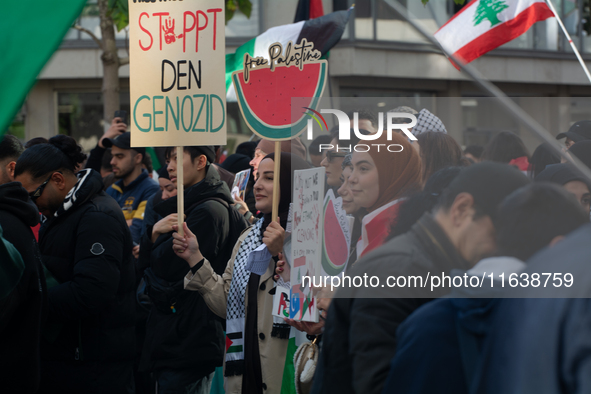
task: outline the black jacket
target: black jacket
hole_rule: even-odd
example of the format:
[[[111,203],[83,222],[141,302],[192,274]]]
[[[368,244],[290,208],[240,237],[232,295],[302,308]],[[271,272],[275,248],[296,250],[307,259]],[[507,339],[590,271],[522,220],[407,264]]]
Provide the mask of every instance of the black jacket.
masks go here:
[[[45,266],[58,284],[54,286],[48,285],[49,307],[49,323],[42,341],[42,359],[50,363],[54,360],[72,361],[77,360],[107,362],[133,360],[135,352],[135,285],[131,234],[118,204],[102,190],[101,176],[94,170],[86,169],[77,173],[79,180],[72,193],[54,215],[41,225],[39,244]]]
[[[222,365],[224,350],[224,341],[222,323],[209,309],[199,293],[184,290],[183,280],[189,269],[187,262],[176,256],[172,248],[172,233],[160,235],[152,247],[150,264],[152,270],[157,277],[165,281],[176,283],[179,289],[174,314],[168,305],[153,307],[148,318],[146,338],[140,368],[144,370],[179,369],[192,369],[196,371],[195,379],[213,371],[216,366]],[[231,255],[233,245],[229,239],[230,224],[228,208],[215,200],[202,201],[207,199],[218,198],[229,204],[233,203],[228,187],[222,182],[216,169],[210,164],[204,180],[190,187],[185,192],[184,201],[187,226],[197,237],[203,256],[208,259],[216,272],[222,274]],[[177,198],[173,197],[155,206],[154,211],[163,218],[177,211]],[[146,237],[151,238],[152,229],[149,225],[146,229]]]
[[[355,288],[348,292],[343,288],[339,289],[337,297],[344,296],[348,298],[334,298],[328,311],[319,363],[313,386],[312,393],[381,393],[389,371],[390,361],[396,352],[396,329],[412,312],[433,298],[409,298],[426,296],[438,297],[447,293],[449,288],[439,288],[431,294],[429,286],[421,291],[408,286],[404,288],[379,287]],[[419,276],[425,278],[428,272],[432,275],[448,274],[452,268],[468,269],[469,265],[458,253],[442,229],[429,214],[425,214],[407,233],[395,238],[362,258],[346,275],[353,276],[379,276],[381,284],[385,284],[388,276]]]
[[[39,249],[31,228],[39,223],[40,215],[36,206],[30,200],[27,192],[18,181],[0,185],[0,225],[5,239],[13,244],[20,253],[24,263],[24,271],[19,283],[9,296],[0,300],[0,382],[2,382],[2,392],[36,392],[39,382],[39,369],[40,365],[39,348],[40,331],[44,309],[43,305],[45,289],[45,282]]]

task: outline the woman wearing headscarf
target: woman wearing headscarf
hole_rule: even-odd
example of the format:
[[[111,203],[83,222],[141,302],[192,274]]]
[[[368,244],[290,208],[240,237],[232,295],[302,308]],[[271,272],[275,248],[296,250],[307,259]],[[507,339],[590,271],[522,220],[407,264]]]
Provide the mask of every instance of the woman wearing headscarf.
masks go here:
[[[361,236],[357,244],[357,254],[358,258],[383,244],[396,217],[401,203],[405,195],[420,189],[421,177],[421,164],[418,152],[412,148],[407,138],[400,134],[393,133],[391,141],[387,139],[386,132],[381,137],[373,141],[368,152],[360,152],[363,145],[358,145],[352,156],[353,171],[348,179],[355,204],[367,210],[368,214],[363,218]]]
[[[347,267],[347,271],[357,259],[357,241],[361,235],[361,222],[367,211],[355,203],[349,182],[349,178],[353,171],[352,158],[352,154],[347,154],[342,164],[341,186],[337,191],[342,200],[342,206],[347,214],[353,216],[354,220],[351,230],[351,239],[352,239]]]
[[[200,292],[210,309],[220,317],[226,319],[227,347],[224,364],[226,393],[258,393],[280,391],[288,342],[289,326],[280,319],[272,317],[274,258],[282,258],[284,234],[291,198],[293,171],[310,168],[309,164],[299,157],[282,152],[280,175],[279,223],[271,219],[275,154],[268,155],[260,162],[258,180],[254,186],[256,206],[265,216],[242,234],[234,247],[232,256],[223,275],[217,275],[208,262],[201,254],[195,236],[184,225],[184,237],[175,232],[174,251],[188,262],[191,269],[185,279],[185,289]]]

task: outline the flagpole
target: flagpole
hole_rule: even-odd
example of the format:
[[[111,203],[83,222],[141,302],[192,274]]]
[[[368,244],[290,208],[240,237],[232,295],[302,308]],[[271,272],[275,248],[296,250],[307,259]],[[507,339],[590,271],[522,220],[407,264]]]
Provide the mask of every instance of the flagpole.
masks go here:
[[[551,0],[545,0],[553,13],[561,28],[563,32],[567,38],[573,50],[583,69],[586,75],[591,83],[591,75],[578,50],[576,46],[573,42],[561,19],[558,15],[554,6]]]
[[[490,95],[497,98],[502,106],[532,131],[543,141],[551,145],[555,152],[567,162],[574,164],[590,181],[591,179],[591,170],[572,154],[572,156],[561,150],[557,145],[556,140],[552,138],[551,134],[546,130],[534,119],[510,99],[497,87],[489,81],[485,79],[473,66],[464,63],[460,61],[452,54],[446,51],[436,39],[420,25],[411,19],[407,10],[398,1],[392,0],[383,0],[387,4],[399,14],[416,30],[444,54],[456,64],[479,86]]]

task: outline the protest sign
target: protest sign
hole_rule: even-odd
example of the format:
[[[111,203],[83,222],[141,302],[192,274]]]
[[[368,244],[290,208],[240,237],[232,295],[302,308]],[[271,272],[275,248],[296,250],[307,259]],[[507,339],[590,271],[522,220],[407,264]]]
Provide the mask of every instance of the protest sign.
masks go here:
[[[224,0],[202,0],[198,2],[180,1],[156,2],[139,2],[129,1],[130,52],[131,146],[171,146],[226,145],[225,35]]]
[[[242,115],[250,129],[260,137],[275,142],[274,157],[280,157],[281,150],[280,141],[295,138],[307,128],[307,116],[304,108],[296,108],[291,105],[292,98],[299,97],[309,98],[303,102],[310,108],[316,109],[326,84],[328,64],[326,60],[320,60],[322,53],[304,38],[299,44],[287,43],[285,47],[279,42],[271,44],[268,50],[268,56],[251,57],[247,52],[244,56],[243,69],[232,74],[232,80]],[[272,217],[275,221],[278,213],[280,160],[275,160]]]
[[[247,169],[239,172],[235,174],[233,185],[231,191],[233,199],[239,198],[244,201],[245,197],[245,192],[250,176],[251,170]]]
[[[309,281],[303,281],[304,275],[310,278],[321,274],[321,264],[323,221],[323,196],[325,185],[325,168],[314,168],[312,169],[294,171],[293,197],[294,199],[292,209],[291,257],[290,261],[291,265],[290,278],[291,287],[290,298],[290,318],[296,320],[318,322],[318,312]]]

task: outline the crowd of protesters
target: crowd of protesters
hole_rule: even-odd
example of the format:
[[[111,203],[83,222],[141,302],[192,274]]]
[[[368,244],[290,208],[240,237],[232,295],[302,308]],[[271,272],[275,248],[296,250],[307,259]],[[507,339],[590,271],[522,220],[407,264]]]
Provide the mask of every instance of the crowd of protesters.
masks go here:
[[[439,286],[427,298],[400,288],[317,289],[320,322],[300,322],[272,316],[276,282],[289,287],[290,269],[284,254],[295,170],[325,167],[326,187],[341,198],[343,210],[351,217],[351,240],[346,275],[425,277],[431,273],[459,276],[508,275],[530,272],[571,272],[589,285],[590,226],[591,180],[547,144],[540,144],[531,155],[520,137],[510,132],[498,132],[485,146],[470,145],[463,150],[434,113],[402,106],[391,111],[416,116],[412,139],[401,132],[373,137],[372,144],[399,144],[401,152],[343,150],[339,145],[353,146],[380,129],[372,112],[359,111],[357,125],[351,125],[353,140],[340,141],[338,128],[313,140],[307,149],[299,138],[281,143],[281,156],[274,155],[274,142],[263,140],[243,143],[223,161],[221,146],[185,147],[181,158],[173,147],[156,151],[132,146],[127,126],[117,117],[87,157],[72,137],[60,135],[23,143],[7,134],[0,144],[0,392],[13,393],[309,393],[575,393],[591,391],[588,292],[573,298],[502,298],[503,286],[490,284],[475,289]],[[557,136],[568,155],[591,167],[591,121],[580,121]],[[294,362],[285,363],[292,328],[305,333],[320,349],[308,368],[309,377],[304,383]],[[231,193],[235,174],[248,168],[252,171],[242,198]],[[182,232],[178,227],[177,186],[180,181],[184,187],[184,220]],[[279,176],[279,217],[272,217],[274,177]],[[280,174],[274,174],[275,161],[280,160]]]

